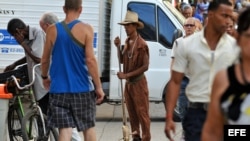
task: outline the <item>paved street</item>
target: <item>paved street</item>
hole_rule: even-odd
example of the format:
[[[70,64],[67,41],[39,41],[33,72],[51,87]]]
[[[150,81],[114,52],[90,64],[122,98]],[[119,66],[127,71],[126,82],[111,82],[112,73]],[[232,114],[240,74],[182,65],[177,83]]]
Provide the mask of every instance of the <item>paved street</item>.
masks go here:
[[[121,140],[123,136],[122,133],[122,106],[120,105],[113,105],[105,103],[104,104],[97,106],[97,114],[96,129],[97,137],[98,141],[117,141]],[[150,103],[150,107],[151,127],[151,137],[152,135],[151,141],[168,141],[165,136],[164,132],[165,120],[164,122],[165,113],[165,109],[163,103],[158,104],[152,103]],[[176,134],[174,137],[176,141],[180,141],[181,140],[182,128],[180,123],[176,123],[177,127]],[[129,125],[129,121],[127,124]]]
[[[121,140],[122,136],[122,107],[121,105],[110,105],[105,103],[97,107],[97,116],[96,129],[98,140],[99,141],[117,141]],[[151,127],[151,132],[152,136],[151,141],[168,141],[168,140],[165,136],[164,132],[165,120],[164,122],[165,113],[165,109],[163,104],[161,102],[160,104],[150,103],[150,107]],[[182,128],[180,123],[176,123],[177,127],[176,134],[174,137],[176,141],[180,141],[181,140]]]
[[[122,131],[122,124],[123,126],[122,119],[122,106],[120,105],[111,105],[106,103],[101,105],[97,106],[97,118],[96,125],[97,141],[123,141],[122,138],[123,136]],[[151,127],[151,141],[167,141],[169,140],[165,137],[164,130],[165,123],[164,119],[165,115],[165,109],[163,103],[157,104],[153,103],[150,103],[150,107]],[[175,141],[181,141],[182,129],[182,128],[180,123],[176,123],[176,133],[174,136]],[[129,121],[127,124],[130,126]]]

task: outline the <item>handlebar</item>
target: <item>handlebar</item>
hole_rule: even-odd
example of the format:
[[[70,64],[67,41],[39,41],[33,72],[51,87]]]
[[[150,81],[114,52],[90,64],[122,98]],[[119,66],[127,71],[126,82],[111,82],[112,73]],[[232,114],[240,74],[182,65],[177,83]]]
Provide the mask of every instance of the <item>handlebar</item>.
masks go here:
[[[32,80],[29,84],[25,85],[22,87],[20,85],[17,79],[13,74],[11,77],[11,79],[12,77],[15,83],[18,88],[18,89],[22,90],[29,87],[34,84],[35,78],[35,71],[36,67],[40,66],[41,64],[40,63],[35,65],[34,65],[32,69]]]

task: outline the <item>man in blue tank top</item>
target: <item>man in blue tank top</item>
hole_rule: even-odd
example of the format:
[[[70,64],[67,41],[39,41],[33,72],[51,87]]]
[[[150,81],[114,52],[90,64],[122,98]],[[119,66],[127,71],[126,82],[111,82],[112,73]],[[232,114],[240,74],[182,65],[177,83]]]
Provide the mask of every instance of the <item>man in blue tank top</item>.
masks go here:
[[[47,12],[43,14],[39,22],[40,26],[46,34],[46,32],[47,28],[51,25],[57,23],[59,20],[57,16],[53,13],[51,12]],[[49,94],[47,93],[43,98],[39,100],[39,104],[42,109],[43,113],[47,115],[47,108],[49,100]],[[76,129],[77,128],[73,128],[72,135],[72,141],[80,141],[82,140],[79,134]]]
[[[71,141],[72,128],[76,127],[79,131],[83,131],[84,141],[96,141],[96,135],[94,127],[95,125],[95,121],[96,103],[101,103],[104,97],[104,93],[101,84],[98,73],[98,68],[92,45],[93,39],[93,28],[89,25],[77,20],[82,12],[82,0],[65,0],[65,4],[63,8],[66,16],[63,22],[59,22],[49,27],[46,32],[46,40],[42,60],[42,76],[44,85],[49,91],[50,95],[49,99],[48,120],[48,126],[59,128],[59,141]]]

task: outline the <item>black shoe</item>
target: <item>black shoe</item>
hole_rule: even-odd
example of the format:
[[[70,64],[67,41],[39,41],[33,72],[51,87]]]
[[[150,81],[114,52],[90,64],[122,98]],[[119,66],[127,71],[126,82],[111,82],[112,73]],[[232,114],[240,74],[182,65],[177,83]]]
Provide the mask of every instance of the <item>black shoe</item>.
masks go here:
[[[141,141],[141,138],[140,137],[137,137],[133,138],[133,141]]]

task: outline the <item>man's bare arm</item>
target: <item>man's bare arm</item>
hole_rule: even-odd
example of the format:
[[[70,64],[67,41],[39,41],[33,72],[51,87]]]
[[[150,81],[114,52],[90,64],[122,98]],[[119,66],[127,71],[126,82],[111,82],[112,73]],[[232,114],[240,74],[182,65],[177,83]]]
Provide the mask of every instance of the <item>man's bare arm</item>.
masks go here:
[[[54,44],[56,36],[56,28],[53,24],[53,26],[51,26],[47,29],[46,40],[44,45],[44,49],[41,61],[42,75],[43,76],[47,76],[48,74],[49,67],[50,65],[50,61],[52,48]]]
[[[97,97],[97,101],[96,101],[98,104],[101,103],[104,97],[104,92],[103,92],[101,83],[100,78],[98,72],[98,68],[97,61],[94,55],[93,45],[93,28],[89,25],[83,25],[85,26],[84,28],[86,33],[85,36],[85,48],[86,64],[88,68],[90,76],[92,77],[95,87],[95,89]]]
[[[32,54],[32,51],[30,47],[24,42],[20,44],[24,49],[25,51],[35,63],[40,63],[41,59],[42,58],[37,57]]]
[[[175,124],[173,120],[173,114],[176,103],[178,98],[181,85],[181,82],[183,78],[184,74],[185,73],[181,73],[174,71],[172,71],[170,81],[168,82],[166,94],[166,111],[165,128],[165,133],[167,137],[171,141],[173,141],[173,139],[171,135],[171,132],[175,133]]]
[[[166,110],[168,117],[173,117],[172,114],[173,116],[174,109],[178,98],[181,85],[181,82],[184,76],[184,73],[180,73],[175,71],[171,71],[171,77],[168,84],[166,94]],[[173,119],[171,118],[170,118],[171,120]]]

